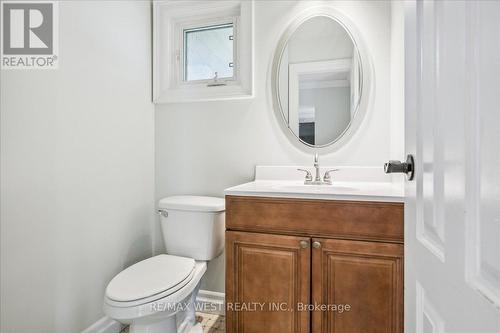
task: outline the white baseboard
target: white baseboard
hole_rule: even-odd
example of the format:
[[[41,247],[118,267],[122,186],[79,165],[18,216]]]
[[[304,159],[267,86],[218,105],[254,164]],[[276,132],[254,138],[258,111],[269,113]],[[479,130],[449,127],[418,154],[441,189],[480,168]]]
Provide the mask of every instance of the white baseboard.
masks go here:
[[[197,307],[198,311],[203,312],[220,315],[225,315],[225,294],[223,293],[204,290],[200,290],[197,297]],[[202,310],[205,309],[205,311]]]
[[[225,314],[225,294],[223,293],[204,290],[200,290],[197,297],[197,307],[198,311],[212,314],[223,315]],[[106,316],[96,322],[86,329],[80,333],[119,333],[127,326]]]
[[[119,333],[127,326],[106,316],[103,317],[89,327],[81,332],[82,333]]]

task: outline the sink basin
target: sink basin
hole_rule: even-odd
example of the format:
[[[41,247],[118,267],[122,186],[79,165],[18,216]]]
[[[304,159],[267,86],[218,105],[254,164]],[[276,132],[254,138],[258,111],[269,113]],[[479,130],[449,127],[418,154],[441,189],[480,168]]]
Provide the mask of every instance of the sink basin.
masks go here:
[[[278,191],[293,192],[312,193],[310,192],[318,193],[316,192],[323,193],[327,193],[345,191],[356,191],[357,189],[353,187],[331,184],[333,185],[316,185],[294,184],[277,184],[271,187]]]

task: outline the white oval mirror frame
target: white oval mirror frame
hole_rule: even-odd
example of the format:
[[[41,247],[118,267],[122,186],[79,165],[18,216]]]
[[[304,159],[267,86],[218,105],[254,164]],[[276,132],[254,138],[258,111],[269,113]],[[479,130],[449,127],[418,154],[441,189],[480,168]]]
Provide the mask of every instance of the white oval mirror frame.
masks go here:
[[[274,113],[281,128],[284,132],[291,143],[299,149],[305,152],[309,153],[313,151],[318,151],[322,153],[327,153],[335,151],[345,145],[359,128],[369,107],[372,87],[372,67],[368,52],[357,29],[350,19],[343,14],[333,8],[320,6],[308,9],[293,19],[282,33],[274,54],[273,61],[271,82]],[[343,132],[334,140],[329,143],[322,145],[312,145],[301,140],[293,131],[290,127],[285,117],[282,106],[279,94],[279,77],[281,61],[284,51],[290,39],[298,28],[305,22],[313,18],[320,16],[327,17],[335,21],[342,26],[350,37],[359,54],[361,73],[361,96],[353,117]]]

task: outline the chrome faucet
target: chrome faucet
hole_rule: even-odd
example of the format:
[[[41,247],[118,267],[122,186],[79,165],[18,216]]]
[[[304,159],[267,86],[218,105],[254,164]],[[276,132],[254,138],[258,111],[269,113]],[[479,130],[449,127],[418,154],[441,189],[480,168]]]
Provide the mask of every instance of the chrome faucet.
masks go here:
[[[314,156],[314,161],[315,175],[314,182],[318,182],[321,183],[320,171],[319,164],[319,157],[318,153],[315,153]]]
[[[305,169],[297,169],[298,171],[302,171],[306,173],[304,181],[305,186],[306,185],[331,185],[332,183],[332,177],[330,176],[330,172],[338,171],[338,169],[335,169],[327,170],[324,175],[323,180],[321,178],[320,174],[319,157],[318,153],[315,153],[314,158],[314,162],[315,174],[314,181],[310,171]]]

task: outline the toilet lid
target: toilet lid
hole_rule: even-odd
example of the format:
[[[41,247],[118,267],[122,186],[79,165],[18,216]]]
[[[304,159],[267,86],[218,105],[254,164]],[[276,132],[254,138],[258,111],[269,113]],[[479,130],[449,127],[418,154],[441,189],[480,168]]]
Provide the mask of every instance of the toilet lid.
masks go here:
[[[195,259],[163,254],[139,262],[127,268],[114,277],[109,284],[106,290],[106,296],[111,300],[123,302],[127,302],[149,297],[166,291],[172,289],[179,285],[183,286],[186,279],[192,276],[195,265]]]
[[[203,196],[189,196],[184,195],[182,196],[172,196],[164,198],[159,201],[159,208],[170,210],[192,211],[203,212],[221,212],[225,210],[225,201],[223,198]]]

